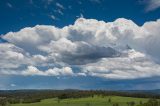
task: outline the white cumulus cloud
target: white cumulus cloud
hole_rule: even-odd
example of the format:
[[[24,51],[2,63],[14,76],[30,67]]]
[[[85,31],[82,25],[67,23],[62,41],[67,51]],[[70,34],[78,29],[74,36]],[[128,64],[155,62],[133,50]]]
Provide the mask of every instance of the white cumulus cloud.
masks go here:
[[[69,76],[67,75],[71,76],[74,75],[74,74],[71,68],[69,67],[55,68],[49,69],[44,71],[40,70],[36,67],[32,66],[28,66],[27,69],[26,69],[22,71],[18,70],[19,71],[7,70],[5,72],[5,70],[0,73],[6,75],[11,75],[9,74],[13,75],[17,75],[30,76],[36,76],[34,75],[43,76]]]
[[[38,25],[34,27],[28,27],[21,30],[17,32],[10,32],[2,36],[6,40],[10,43],[0,43],[0,53],[1,57],[0,64],[0,73],[4,74],[17,75],[30,75],[53,76],[62,76],[67,75],[71,76],[75,75],[88,76],[86,75],[100,77],[112,79],[130,79],[150,77],[156,76],[160,76],[160,43],[159,39],[160,27],[160,20],[155,21],[151,22],[147,22],[142,26],[138,26],[131,20],[120,18],[112,22],[108,22],[100,21],[93,19],[78,18],[73,25],[69,25],[62,28],[58,28],[53,26],[42,25]],[[79,68],[76,71],[73,67]]]

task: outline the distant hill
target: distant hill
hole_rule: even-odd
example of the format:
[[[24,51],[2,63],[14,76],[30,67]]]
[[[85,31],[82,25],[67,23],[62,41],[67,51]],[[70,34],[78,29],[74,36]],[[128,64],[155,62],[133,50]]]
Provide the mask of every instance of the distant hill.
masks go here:
[[[156,94],[160,95],[160,89],[157,89],[153,90],[123,90],[119,92],[123,92],[136,93],[144,93],[150,94],[154,94],[158,95]]]

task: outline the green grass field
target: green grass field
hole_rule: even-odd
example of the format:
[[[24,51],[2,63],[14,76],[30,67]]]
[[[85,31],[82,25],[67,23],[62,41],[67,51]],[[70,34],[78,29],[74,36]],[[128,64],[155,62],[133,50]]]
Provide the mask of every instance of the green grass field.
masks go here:
[[[147,101],[149,99],[137,98],[124,97],[116,96],[109,96],[105,97],[97,96],[92,97],[94,98],[90,97],[86,98],[74,99],[66,99],[58,101],[59,100],[55,98],[51,99],[42,100],[42,101],[38,103],[22,104],[14,104],[10,106],[113,106],[114,103],[118,103],[119,105],[120,106],[128,106],[127,103],[127,102],[131,102],[134,101],[136,103],[135,106],[140,103],[141,100],[143,103]],[[108,102],[109,98],[111,98],[111,102]]]

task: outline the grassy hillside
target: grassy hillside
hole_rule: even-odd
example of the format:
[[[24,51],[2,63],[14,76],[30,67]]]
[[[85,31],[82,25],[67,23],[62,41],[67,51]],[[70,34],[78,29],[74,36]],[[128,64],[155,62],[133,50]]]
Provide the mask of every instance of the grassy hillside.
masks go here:
[[[114,106],[112,105],[118,103],[119,106],[128,106],[127,103],[128,102],[135,102],[135,105],[134,106],[138,105],[139,104],[141,103],[139,102],[143,102],[143,103],[147,101],[149,99],[137,98],[126,97],[114,96],[108,96],[104,97],[100,96],[94,96],[93,98],[91,97],[86,98],[74,99],[69,99],[59,100],[55,98],[51,99],[42,100],[42,101],[38,103],[22,104],[14,104],[10,106]]]

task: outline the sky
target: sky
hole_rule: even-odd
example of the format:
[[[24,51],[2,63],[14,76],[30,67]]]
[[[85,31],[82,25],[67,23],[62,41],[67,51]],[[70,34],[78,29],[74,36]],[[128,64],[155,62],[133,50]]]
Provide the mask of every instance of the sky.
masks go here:
[[[160,89],[160,35],[160,0],[1,0],[0,3],[0,77],[0,89],[95,89],[118,90],[139,90]]]

